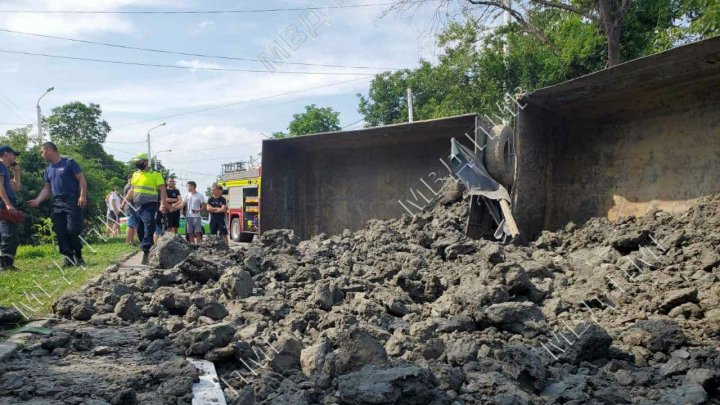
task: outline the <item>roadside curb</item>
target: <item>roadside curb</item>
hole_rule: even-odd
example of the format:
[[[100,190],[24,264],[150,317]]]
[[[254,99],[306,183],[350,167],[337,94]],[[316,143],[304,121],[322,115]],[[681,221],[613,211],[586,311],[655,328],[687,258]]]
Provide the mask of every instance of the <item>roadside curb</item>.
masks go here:
[[[123,255],[113,264],[107,267],[109,268],[115,265],[120,265],[128,260],[133,256],[137,254],[138,254],[139,251],[131,251],[133,252],[129,252]]]
[[[12,336],[0,344],[0,363],[4,362],[9,359],[19,350],[25,346],[27,342],[33,335],[32,333],[19,333]],[[30,327],[47,328],[55,319],[53,318],[47,318],[31,322],[26,325]]]

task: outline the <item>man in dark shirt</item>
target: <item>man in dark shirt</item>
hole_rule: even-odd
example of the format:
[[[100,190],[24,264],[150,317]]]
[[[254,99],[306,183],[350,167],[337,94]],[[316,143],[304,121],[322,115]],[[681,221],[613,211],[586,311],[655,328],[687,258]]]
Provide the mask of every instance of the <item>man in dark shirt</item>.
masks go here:
[[[158,239],[165,234],[167,227],[167,222],[166,217],[164,213],[159,210],[156,215],[156,225],[153,237],[154,244],[157,244]]]
[[[217,184],[212,184],[212,197],[209,198],[207,202],[207,210],[210,214],[210,235],[221,235],[227,244],[228,242],[228,232],[226,224],[227,201],[222,195],[223,188]]]
[[[74,160],[60,155],[56,145],[51,142],[46,142],[41,145],[41,155],[44,160],[50,162],[45,171],[44,177],[45,185],[36,198],[27,202],[30,207],[37,207],[52,194],[52,216],[53,228],[57,236],[60,253],[65,257],[65,266],[76,265],[81,266],[85,264],[82,255],[82,243],[80,237],[83,230],[83,210],[87,203],[87,184],[82,170]]]
[[[178,232],[180,216],[180,210],[182,209],[183,203],[180,192],[176,187],[176,183],[174,178],[170,177],[167,181],[166,194],[167,194],[168,212],[164,214],[166,223],[165,222],[166,229],[168,232],[176,234]]]
[[[20,169],[16,162],[16,157],[20,154],[8,146],[0,146],[0,209],[14,210],[17,205],[17,193],[20,187]],[[12,269],[14,266],[14,259],[17,249],[19,241],[18,236],[18,227],[15,223],[5,220],[0,222],[0,270],[7,269]],[[11,179],[9,168],[15,173]]]

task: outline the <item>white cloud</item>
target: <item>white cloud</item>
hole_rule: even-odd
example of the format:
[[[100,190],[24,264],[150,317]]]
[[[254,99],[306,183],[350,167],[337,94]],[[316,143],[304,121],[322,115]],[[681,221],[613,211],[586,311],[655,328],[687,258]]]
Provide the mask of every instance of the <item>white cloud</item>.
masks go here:
[[[199,60],[195,59],[196,60],[180,60],[176,62],[176,65],[184,67],[192,68],[192,71],[196,71],[198,69],[206,69],[210,68],[215,69],[222,69],[223,67],[222,65],[211,63],[203,62]]]
[[[0,20],[0,26],[13,30],[49,35],[75,35],[86,33],[105,32],[126,34],[134,32],[134,24],[126,16],[107,14],[45,14],[17,13]],[[94,11],[117,11],[127,7],[147,8],[156,6],[175,7],[181,7],[183,2],[173,2],[166,0],[106,0],[98,1],[76,0],[45,0],[43,1],[17,1],[3,2],[3,8],[19,10],[36,10],[59,11],[71,10]]]
[[[260,151],[261,143],[264,138],[261,132],[242,127],[229,125],[208,125],[192,127],[188,129],[176,128],[169,126],[153,135],[152,144],[155,152],[169,149],[173,151],[159,154],[159,159],[164,165],[177,173],[181,178],[198,182],[199,190],[204,191],[214,180],[220,172],[221,164],[231,162],[248,160],[250,155],[256,155]]]
[[[150,83],[124,82],[109,84],[107,89],[101,89],[87,92],[71,93],[66,97],[70,100],[81,100],[102,104],[104,113],[141,114],[150,114],[154,116],[162,116],[190,110],[206,108],[306,89],[354,79],[356,77],[332,76],[309,76],[273,74],[204,72],[208,77],[201,74],[180,78],[175,76]],[[281,102],[311,95],[331,95],[343,93],[353,93],[367,88],[369,79],[290,94],[268,100],[274,102]]]
[[[17,31],[28,32],[47,35],[64,35],[68,36],[77,35],[82,33],[103,32],[108,32],[126,34],[133,32],[134,28],[132,23],[126,19],[111,15],[78,15],[61,17],[56,15],[26,14],[23,14],[10,17],[4,25],[8,29]]]
[[[199,23],[196,26],[192,31],[193,34],[198,34],[203,31],[216,24],[215,23],[215,22],[211,20],[204,20]]]
[[[15,65],[11,66],[4,66],[0,67],[0,74],[14,74],[18,72],[19,72],[19,66]]]

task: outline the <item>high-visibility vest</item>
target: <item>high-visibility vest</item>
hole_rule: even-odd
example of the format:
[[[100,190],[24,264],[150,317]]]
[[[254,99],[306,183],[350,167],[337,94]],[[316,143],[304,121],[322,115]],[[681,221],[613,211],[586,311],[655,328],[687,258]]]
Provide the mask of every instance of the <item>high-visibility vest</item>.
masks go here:
[[[161,173],[151,170],[144,171],[138,170],[131,176],[131,185],[133,192],[133,204],[137,205],[141,205],[152,202],[159,202],[158,190],[158,186],[164,185],[164,180]]]

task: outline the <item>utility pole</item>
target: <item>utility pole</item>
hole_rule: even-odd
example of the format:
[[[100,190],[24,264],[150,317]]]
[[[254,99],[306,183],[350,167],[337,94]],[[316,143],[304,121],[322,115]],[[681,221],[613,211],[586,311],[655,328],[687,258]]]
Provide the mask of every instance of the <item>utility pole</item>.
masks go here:
[[[157,170],[157,165],[158,157],[160,153],[168,153],[173,151],[170,149],[166,150],[160,151],[156,153],[152,160],[153,162],[153,169],[156,170]]]
[[[409,88],[408,86],[407,91],[408,115],[409,121],[409,122],[413,122],[414,121],[413,116],[413,106],[412,91],[410,87]]]
[[[509,11],[506,9],[503,14],[503,21],[505,26],[508,26],[510,23],[511,16]],[[505,57],[506,61],[509,55],[509,49],[508,38],[506,35],[505,41],[503,47],[504,55],[504,59]],[[509,9],[511,8],[512,0],[503,0],[504,5]]]
[[[40,100],[46,95],[50,92],[54,90],[54,87],[49,87],[46,91],[38,100],[36,105],[37,117],[38,139],[38,145],[41,145],[43,143],[42,122],[42,116],[40,104]]]
[[[162,123],[162,124],[156,126],[148,130],[147,135],[147,137],[148,159],[151,160],[147,163],[151,164],[152,157],[151,152],[151,147],[150,132],[155,129],[166,125],[166,123]]]

